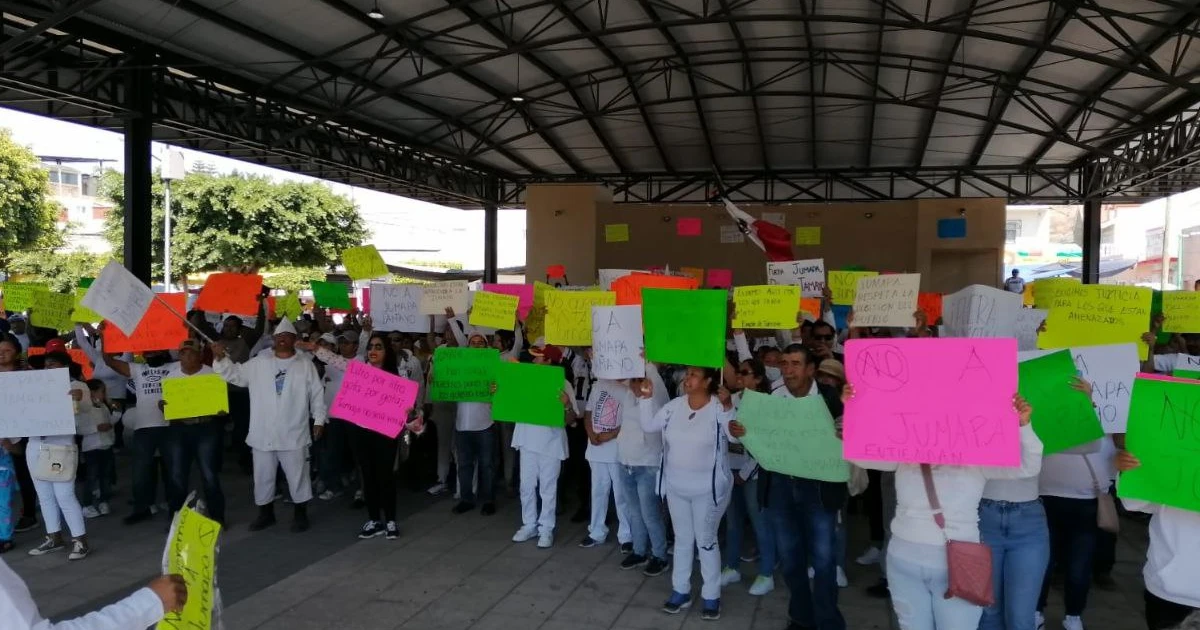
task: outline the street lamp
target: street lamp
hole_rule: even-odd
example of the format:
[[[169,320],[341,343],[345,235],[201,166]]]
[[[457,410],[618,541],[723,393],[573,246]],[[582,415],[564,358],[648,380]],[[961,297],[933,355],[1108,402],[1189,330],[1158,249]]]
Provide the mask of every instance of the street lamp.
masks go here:
[[[164,195],[164,290],[170,291],[171,281],[171,206],[170,197],[172,180],[181,179],[186,175],[183,155],[179,150],[168,149],[163,164],[161,177],[164,181],[165,190]]]

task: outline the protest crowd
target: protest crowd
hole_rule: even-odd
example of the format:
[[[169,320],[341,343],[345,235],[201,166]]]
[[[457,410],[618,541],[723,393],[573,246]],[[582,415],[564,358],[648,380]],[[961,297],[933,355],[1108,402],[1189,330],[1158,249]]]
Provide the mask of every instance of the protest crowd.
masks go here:
[[[847,562],[881,567],[872,595],[890,599],[901,629],[1083,629],[1090,591],[1110,584],[1119,521],[1149,514],[1149,548],[1144,567],[1146,628],[1179,629],[1200,607],[1200,442],[1191,413],[1200,402],[1200,342],[1170,293],[1057,280],[969,287],[948,296],[921,294],[919,275],[825,269],[822,260],[768,262],[768,285],[737,287],[665,270],[602,270],[596,285],[569,286],[560,268],[548,270],[546,282],[468,288],[466,281],[411,285],[377,282],[352,306],[347,286],[314,282],[311,304],[271,290],[257,274],[213,274],[196,296],[155,294],[114,262],[52,318],[38,289],[6,283],[0,333],[0,385],[25,392],[7,409],[0,458],[0,550],[80,562],[105,541],[88,538],[89,519],[119,518],[132,527],[203,518],[211,527],[290,528],[301,551],[312,502],[346,503],[365,512],[358,539],[394,540],[405,534],[396,499],[402,485],[451,496],[456,518],[496,518],[498,500],[511,493],[521,504],[513,543],[620,547],[619,569],[670,578],[665,614],[696,607],[705,621],[722,617],[722,590],[743,588],[756,597],[787,587],[789,630],[842,630],[848,626],[838,604]],[[91,624],[78,628],[143,627],[182,605],[181,584],[164,577]],[[44,627],[20,580],[0,560],[0,626]],[[252,480],[256,516],[248,523],[228,522],[220,472],[237,467]],[[846,547],[850,518],[866,520],[871,544],[859,554]],[[588,524],[583,540],[556,539],[557,524],[564,519]],[[1066,618],[1045,619],[1048,593],[1061,587]],[[378,279],[385,274],[346,266],[352,277]],[[113,495],[118,477],[132,495]]]

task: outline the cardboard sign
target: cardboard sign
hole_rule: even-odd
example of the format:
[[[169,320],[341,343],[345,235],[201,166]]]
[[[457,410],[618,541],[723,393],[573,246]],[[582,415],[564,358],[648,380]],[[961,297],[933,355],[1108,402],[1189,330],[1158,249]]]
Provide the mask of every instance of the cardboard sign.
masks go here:
[[[438,347],[435,351],[429,393],[431,401],[462,402],[490,402],[492,397],[489,386],[496,380],[496,370],[500,362],[498,350],[490,349]]]
[[[1104,432],[1109,434],[1125,432],[1130,412],[1130,399],[1134,380],[1140,369],[1136,346],[1132,344],[1116,344],[1101,346],[1089,346],[1069,349],[1076,368],[1076,373],[1092,384],[1094,401]],[[1019,353],[1019,360],[1023,361],[1047,355],[1055,351],[1039,350]]]
[[[49,291],[43,291],[34,293],[34,303],[30,311],[30,323],[36,327],[44,327],[60,331],[68,331],[73,329],[72,313],[75,303],[75,297],[70,294],[62,294]]]
[[[643,316],[645,336],[645,352],[647,360],[654,362],[692,366],[721,368],[725,361],[725,336],[728,293],[722,290],[685,290],[652,288],[643,290]]]
[[[833,418],[822,396],[807,396],[800,398],[789,398],[745,391],[738,412],[738,420],[747,430],[741,442],[759,464],[767,470],[802,478],[834,482],[845,482],[849,480],[849,465],[842,456],[842,442],[836,436]]]
[[[103,347],[105,352],[112,353],[130,352],[135,353],[156,350],[175,350],[188,336],[188,329],[180,318],[186,311],[187,294],[182,293],[171,293],[158,295],[161,300],[154,300],[132,335],[127,335],[109,319],[103,331]],[[95,285],[89,289],[89,296],[97,289]]]
[[[89,288],[82,301],[83,305],[100,315],[126,335],[132,335],[135,331],[155,300],[154,292],[120,264],[110,260]],[[115,352],[111,347],[107,347],[109,352]]]
[[[821,244],[821,227],[795,227],[795,244],[800,245],[815,246]]]
[[[955,293],[944,296],[943,304],[943,316],[944,336],[951,337],[987,338],[1002,337],[1015,337],[1017,319],[1022,307],[1021,295],[981,285],[971,285]]]
[[[566,273],[565,266],[560,264],[556,264],[547,266],[546,274],[547,278],[555,279],[556,278],[565,278]]]
[[[1045,278],[1026,285],[1032,287],[1031,292],[1033,296],[1034,305],[1038,308],[1045,309],[1049,309],[1058,293],[1062,291],[1071,289],[1082,285],[1081,280],[1070,278]]]
[[[943,314],[943,294],[932,292],[919,292],[917,299],[917,308],[923,312],[926,317],[926,321],[929,326],[935,326]]]
[[[1163,332],[1178,333],[1193,333],[1200,332],[1200,292],[1192,291],[1163,291],[1162,296]]]
[[[388,276],[390,272],[381,255],[373,244],[349,248],[343,251],[342,255],[343,265],[349,277],[354,280],[364,280],[375,279]]]
[[[553,291],[546,296],[547,306],[545,329],[545,338],[547,343],[562,346],[590,346],[592,342],[592,306],[614,306],[617,297],[613,292],[593,291]]]
[[[71,388],[68,368],[45,370],[20,370],[0,373],[0,405],[5,411],[0,416],[0,435],[10,438],[41,436],[74,435],[76,431],[74,419],[74,402],[69,394]]]
[[[88,288],[84,287],[78,287],[74,294],[74,306],[71,315],[72,322],[96,324],[103,320],[103,317],[94,311],[84,306],[82,302],[87,292]]]
[[[629,224],[606,224],[604,232],[605,236],[605,241],[610,243],[619,242],[628,242],[630,238]]]
[[[303,307],[300,301],[298,292],[288,292],[283,296],[276,298],[276,315],[281,319],[296,320],[303,314]]]
[[[854,306],[859,278],[879,275],[874,271],[827,271],[827,280],[833,297],[832,304]]]
[[[855,396],[846,403],[844,419],[844,455],[846,459],[965,466],[1019,467],[1021,455],[1019,422],[1011,400],[1017,389],[1017,353],[1015,339],[982,339],[894,338],[890,339],[852,339],[846,345],[847,380],[855,386]]]
[[[257,274],[215,273],[207,278],[192,308],[208,312],[231,313],[240,315],[257,316],[259,309],[258,297],[262,290],[262,276]]]
[[[592,306],[592,375],[598,379],[612,379],[641,378],[645,377],[645,361],[642,355],[644,350],[642,320],[642,307],[634,305],[628,306]]]
[[[618,279],[635,273],[634,271],[626,269],[598,269],[598,283],[602,290],[608,291],[612,289],[612,283]]]
[[[80,348],[69,348],[67,352],[73,362],[79,365],[84,379],[89,380],[94,376],[94,366],[86,352]],[[31,347],[26,350],[26,356],[30,357],[44,355],[47,350],[43,347]]]
[[[420,385],[415,382],[372,366],[364,362],[355,360],[349,362],[344,378],[330,409],[330,415],[391,438],[397,437],[407,424],[409,414],[415,403]]]
[[[157,630],[208,630],[214,627],[213,616],[216,598],[215,587],[217,544],[221,528],[220,524],[184,506],[179,513],[164,555],[163,573],[182,575],[186,584],[188,596],[184,608],[179,612],[167,613],[157,626]]]
[[[565,408],[561,399],[566,387],[565,373],[562,367],[526,363],[500,362],[496,372],[496,392],[492,402],[492,416],[495,421],[530,424],[553,427],[563,427],[565,423]]]
[[[32,308],[37,294],[50,291],[47,286],[40,284],[12,282],[4,282],[2,285],[5,310],[17,313],[22,313]]]
[[[735,316],[732,322],[732,327],[738,329],[790,330],[797,327],[797,315],[800,302],[800,287],[791,285],[763,285],[733,288],[733,296],[735,307]]]
[[[501,284],[485,283],[481,286],[483,290],[491,293],[515,296],[519,299],[517,310],[518,317],[524,322],[534,304],[534,285],[530,284]]]
[[[1200,513],[1200,462],[1195,455],[1200,449],[1200,428],[1194,420],[1194,410],[1200,407],[1200,382],[1184,379],[1138,377],[1133,386],[1130,418],[1125,440],[1127,450],[1140,461],[1141,466],[1121,474],[1118,486],[1119,497],[1138,499]]]
[[[432,283],[424,286],[420,303],[420,313],[427,315],[444,315],[447,308],[452,309],[455,314],[460,315],[467,312],[469,301],[469,290],[467,281],[448,281]]]
[[[1069,384],[1078,371],[1069,351],[1061,350],[1038,358],[1019,363],[1019,392],[1033,408],[1032,425],[1044,447],[1044,454],[1048,455],[1058,453],[1103,438],[1104,432],[1091,398],[1086,393],[1075,390]]]
[[[731,287],[733,282],[732,269],[719,269],[711,268],[707,270],[707,280],[705,284],[706,288],[723,289],[727,289]]]
[[[190,376],[168,378],[162,379],[162,394],[165,404],[163,409],[165,420],[189,419],[215,415],[229,411],[228,386],[219,374],[198,374]]]
[[[853,326],[858,327],[894,327],[909,328],[915,325],[914,315],[916,308],[920,282],[920,274],[891,274],[886,275],[862,277],[858,281],[854,309],[854,317]]]
[[[316,306],[347,311],[351,309],[352,305],[347,286],[338,282],[318,281],[312,280],[310,284]]]
[[[1043,309],[1022,308],[1018,312],[1015,328],[1015,335],[1018,341],[1018,347],[1020,351],[1031,351],[1037,348],[1038,329],[1046,319],[1049,312]]]
[[[634,274],[620,278],[612,283],[612,289],[616,294],[616,305],[642,305],[642,289],[649,288],[684,289],[697,289],[699,285],[698,281],[692,277],[671,276],[650,274]]]
[[[422,296],[422,286],[413,284],[371,283],[371,303],[369,312],[374,330],[416,333],[430,333],[430,316],[422,314],[419,309]]]
[[[800,287],[802,296],[818,298],[822,297],[826,282],[825,266],[823,258],[782,262],[767,262],[767,283],[771,285],[794,285]]]
[[[519,299],[516,295],[509,295],[477,290],[474,294],[474,301],[470,314],[469,323],[473,326],[489,328],[496,330],[514,330]]]
[[[1065,287],[1056,293],[1047,316],[1046,331],[1039,336],[1039,347],[1045,349],[1126,343],[1137,343],[1140,360],[1145,360],[1150,350],[1141,338],[1149,326],[1152,291],[1146,288],[1112,285],[1080,285]]]

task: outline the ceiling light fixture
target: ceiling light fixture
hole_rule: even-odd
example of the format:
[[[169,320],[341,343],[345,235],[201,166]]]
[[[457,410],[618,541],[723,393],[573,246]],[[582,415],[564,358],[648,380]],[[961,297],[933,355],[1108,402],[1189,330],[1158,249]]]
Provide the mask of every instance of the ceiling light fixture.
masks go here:
[[[512,96],[511,99],[512,102],[519,103],[524,102],[524,97],[520,96]]]
[[[384,15],[379,8],[377,2],[373,7],[367,14],[371,19],[380,20],[384,18]]]

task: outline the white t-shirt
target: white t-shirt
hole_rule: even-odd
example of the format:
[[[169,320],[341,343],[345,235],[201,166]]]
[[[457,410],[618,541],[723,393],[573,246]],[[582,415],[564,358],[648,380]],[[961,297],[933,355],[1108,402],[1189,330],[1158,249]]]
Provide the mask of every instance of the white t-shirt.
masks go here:
[[[163,413],[158,404],[162,399],[162,380],[168,376],[172,370],[178,370],[178,362],[168,362],[159,367],[152,367],[143,363],[129,363],[129,367],[132,377],[132,381],[137,398],[136,405],[130,415],[133,420],[133,430],[156,427],[163,427],[167,426]]]
[[[1005,280],[1004,285],[1006,291],[1020,294],[1024,292],[1025,285],[1025,281],[1019,277],[1010,277]]]
[[[598,434],[621,430],[624,423],[623,413],[637,413],[636,400],[627,383],[613,380],[597,380],[593,386],[586,404],[586,411],[590,413],[593,432]],[[596,446],[589,441],[585,455],[586,461],[602,463],[618,463],[618,439],[613,439]],[[630,420],[637,422],[635,415]]]

